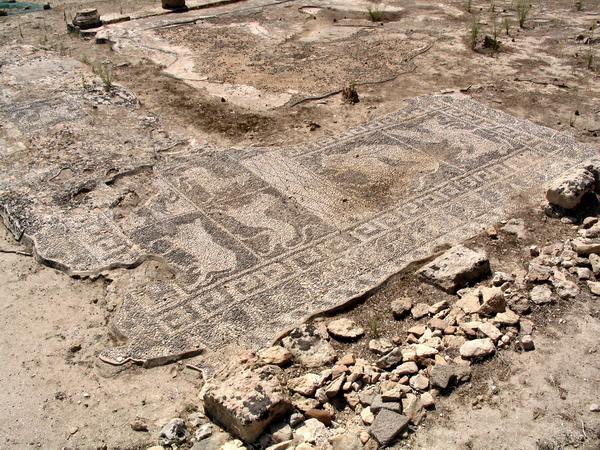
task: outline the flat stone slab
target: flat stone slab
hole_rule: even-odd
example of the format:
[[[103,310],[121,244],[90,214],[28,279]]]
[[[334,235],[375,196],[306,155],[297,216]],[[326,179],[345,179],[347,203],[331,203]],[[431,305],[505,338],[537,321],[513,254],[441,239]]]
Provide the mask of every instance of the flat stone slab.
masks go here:
[[[182,137],[163,138],[139,125],[149,113],[113,99],[97,108],[80,80],[85,70],[71,60],[18,48],[2,60],[0,118],[4,126],[0,131],[0,212],[13,234],[34,246],[37,259],[72,275],[92,275],[118,267],[135,267],[146,261],[157,261],[170,274],[118,290],[121,301],[111,323],[122,345],[106,350],[101,358],[114,363],[133,360],[159,363],[190,354],[205,346],[217,349],[236,341],[253,348],[269,345],[273,338],[314,314],[340,305],[372,289],[412,261],[427,256],[437,245],[459,242],[506,216],[520,193],[543,196],[542,187],[561,173],[597,156],[594,149],[576,143],[573,138],[488,108],[464,96],[429,96],[407,100],[398,111],[329,139],[283,148],[217,149],[187,145],[161,153]],[[66,146],[64,135],[80,144]]]

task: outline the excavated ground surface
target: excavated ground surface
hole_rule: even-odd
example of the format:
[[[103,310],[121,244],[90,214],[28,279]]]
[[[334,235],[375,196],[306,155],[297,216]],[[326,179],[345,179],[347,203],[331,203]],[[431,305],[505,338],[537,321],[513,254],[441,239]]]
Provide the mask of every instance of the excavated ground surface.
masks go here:
[[[144,112],[125,91],[104,109],[90,107],[83,73],[76,62],[30,51],[16,46],[11,61],[3,64],[6,92],[1,111],[11,141],[32,143],[45,155],[31,166],[31,149],[7,142],[2,193],[3,216],[16,236],[32,243],[39,259],[73,275],[96,275],[111,268],[136,266],[149,259],[162,262],[168,276],[122,292],[123,301],[112,324],[125,344],[106,351],[103,358],[112,362],[160,360],[191,354],[203,347],[219,348],[237,340],[257,349],[308,316],[335,307],[370,290],[411,261],[423,257],[442,244],[463,239],[500,218],[509,210],[517,193],[534,189],[571,167],[593,157],[594,150],[576,144],[571,138],[497,112],[461,96],[423,97],[408,101],[400,111],[328,140],[289,148],[216,149],[178,148],[174,151],[160,151],[150,132],[131,127]],[[58,133],[71,139],[70,147],[43,146],[43,138]],[[120,135],[136,145],[119,149]]]
[[[182,353],[202,345],[240,347],[262,343],[312,311],[331,306],[367,291],[413,258],[425,255],[442,242],[470,236],[542,192],[541,182],[597,151],[599,121],[597,60],[588,58],[597,48],[598,1],[585,2],[583,11],[575,11],[570,0],[534,2],[525,28],[519,30],[511,2],[496,2],[496,22],[507,16],[512,21],[509,36],[502,31],[500,53],[472,52],[467,45],[471,21],[480,20],[483,33],[490,33],[493,21],[488,2],[473,2],[473,13],[465,13],[462,2],[387,2],[383,26],[366,21],[368,2],[330,1],[316,8],[309,2],[271,2],[255,1],[117,24],[109,28],[110,45],[97,45],[65,32],[65,24],[82,5],[98,7],[101,13],[138,12],[157,6],[151,1],[91,1],[57,2],[53,11],[0,18],[0,116],[0,154],[3,213],[13,233],[25,243],[36,243],[39,259],[68,273],[97,276],[112,281],[106,316],[112,339],[89,337],[98,350],[81,356],[83,365],[99,354],[116,363],[131,357],[162,363],[162,356]],[[400,76],[385,83],[357,85],[361,103],[346,106],[336,95],[291,106],[296,100],[333,92],[353,82],[376,82]],[[104,93],[99,78],[92,73],[104,62],[112,66],[116,84],[111,94]],[[335,238],[344,243],[308,260],[295,257]],[[34,302],[22,305],[26,322],[43,329]],[[448,96],[407,100],[417,96],[461,91],[481,104]],[[556,350],[563,356],[573,341],[590,337],[571,333]],[[85,447],[101,432],[91,424],[79,442]],[[56,408],[67,441],[70,437],[66,409]],[[61,376],[48,356],[49,386]],[[322,260],[318,271],[299,273],[299,266]],[[572,322],[586,325],[586,312],[574,310]],[[249,294],[259,283],[274,296]],[[403,119],[420,107],[424,111],[421,120]],[[73,325],[50,321],[54,333]],[[586,150],[561,132],[593,145]],[[449,438],[443,426],[431,437],[444,440]],[[529,356],[528,360],[542,371],[545,363]],[[572,390],[587,376],[575,373]],[[34,283],[19,273],[17,285]],[[8,447],[22,448],[24,440],[12,440]],[[7,358],[18,362],[23,356],[11,351]],[[32,396],[31,409],[46,399]],[[477,418],[496,423],[492,413]],[[0,255],[10,268],[13,255]],[[223,307],[212,308],[208,293]],[[246,281],[242,291],[230,281]],[[72,384],[90,374],[74,374]],[[128,269],[115,281],[118,266]],[[500,109],[511,116],[502,115],[481,105]],[[214,317],[206,326],[196,319]],[[6,368],[15,377],[21,369]],[[469,154],[475,145],[483,153]]]

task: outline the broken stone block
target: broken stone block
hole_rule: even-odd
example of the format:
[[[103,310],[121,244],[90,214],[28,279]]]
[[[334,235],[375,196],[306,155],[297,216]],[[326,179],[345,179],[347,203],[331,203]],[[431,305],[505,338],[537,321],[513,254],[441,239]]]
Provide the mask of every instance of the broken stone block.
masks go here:
[[[275,366],[264,366],[257,369],[246,369],[236,373],[221,383],[212,384],[208,386],[204,395],[204,406],[206,414],[215,422],[219,424],[232,434],[249,443],[255,442],[269,424],[286,414],[290,408],[290,403],[280,379],[283,370]]]
[[[167,423],[161,430],[159,436],[159,444],[165,446],[169,446],[183,443],[187,440],[188,436],[187,428],[183,419],[179,418],[174,418]]]
[[[578,237],[572,241],[572,246],[579,256],[587,256],[593,253],[600,253],[600,239],[596,238],[588,238]]]
[[[457,245],[449,250],[420,269],[417,273],[423,280],[448,292],[454,294],[457,290],[467,286],[469,284],[478,281],[490,273],[490,266],[489,261],[486,255],[480,252],[476,252],[461,245]]]
[[[284,366],[290,362],[292,358],[291,352],[285,348],[277,345],[263,349],[258,351],[257,355],[260,361],[264,364],[272,364],[280,366]]]
[[[394,350],[377,360],[376,365],[377,367],[382,369],[387,370],[391,369],[401,363],[403,359],[402,352],[400,348],[395,348]]]
[[[469,380],[471,376],[471,369],[467,366],[452,364],[446,365],[435,365],[431,370],[429,378],[431,386],[442,391]]]
[[[371,351],[377,354],[382,355],[388,353],[394,349],[394,346],[392,342],[385,338],[378,339],[374,339],[370,340],[368,346]]]
[[[395,319],[401,319],[407,315],[410,311],[412,309],[413,303],[411,299],[406,297],[396,300],[391,303],[392,312]]]
[[[544,285],[538,285],[533,287],[533,288],[530,292],[529,296],[532,302],[538,305],[543,304],[551,303],[553,300],[552,291],[548,286]]]
[[[464,343],[459,350],[460,354],[463,358],[468,359],[480,357],[484,357],[492,354],[497,350],[492,340],[488,338],[482,339],[475,339]]]
[[[282,339],[283,346],[289,350],[297,361],[306,367],[321,367],[333,363],[336,359],[336,355],[335,351],[329,342],[324,339],[324,338],[312,324],[305,324],[292,331],[289,335]]]
[[[587,283],[590,290],[590,291],[593,295],[600,296],[600,282],[596,282],[588,281]]]
[[[502,337],[502,332],[490,322],[484,322],[479,325],[478,329],[485,335],[491,339],[495,342]]]
[[[521,338],[520,342],[521,346],[522,347],[524,351],[530,351],[534,350],[535,347],[534,342],[531,336],[529,335],[525,335]]]
[[[481,290],[482,304],[479,309],[478,313],[483,315],[487,315],[504,312],[506,308],[506,302],[504,297],[504,293],[501,288],[497,287],[483,287]]]
[[[551,182],[547,189],[546,196],[547,200],[552,204],[565,209],[572,209],[578,206],[585,194],[594,192],[596,183],[596,179],[592,166],[585,168],[577,168],[572,170]]]
[[[390,401],[384,400],[381,395],[376,395],[371,403],[370,408],[373,413],[377,413],[384,409],[388,409],[394,411],[398,413],[402,413],[402,406],[401,402],[397,401]]]
[[[295,392],[308,397],[313,396],[318,387],[320,387],[322,382],[322,378],[320,375],[309,373],[298,377],[289,379],[287,384],[289,389]]]
[[[387,409],[382,409],[377,416],[369,429],[369,432],[374,439],[383,447],[385,447],[389,444],[408,427],[409,421],[408,417]]]

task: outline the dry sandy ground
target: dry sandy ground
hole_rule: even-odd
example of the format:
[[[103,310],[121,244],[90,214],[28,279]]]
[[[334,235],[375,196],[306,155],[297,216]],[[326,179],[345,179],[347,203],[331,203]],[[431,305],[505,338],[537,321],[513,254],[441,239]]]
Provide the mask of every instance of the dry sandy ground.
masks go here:
[[[215,59],[206,61],[207,74],[217,81],[243,82],[280,93],[291,87],[299,96],[317,94],[353,80],[343,76],[345,64],[353,69],[352,77],[377,78],[383,66],[369,63],[369,42],[386,42],[385,53],[405,53],[428,42],[436,42],[430,51],[415,59],[416,69],[392,82],[357,89],[362,101],[354,106],[344,105],[338,96],[289,108],[260,111],[232,105],[165,74],[149,60],[120,54],[65,33],[63,14],[68,17],[84,4],[98,6],[102,12],[142,10],[154,1],[101,1],[58,2],[54,11],[0,20],[0,42],[21,41],[53,49],[94,65],[107,59],[120,66],[115,69],[116,81],[124,84],[141,98],[145,106],[202,141],[216,145],[277,144],[323,137],[365,122],[371,117],[395,110],[401,98],[460,89],[479,101],[543,125],[573,133],[579,140],[597,143],[600,126],[598,56],[589,69],[585,60],[588,50],[598,53],[598,46],[584,46],[576,36],[593,37],[600,16],[597,1],[586,1],[584,11],[575,11],[571,0],[534,1],[527,28],[519,31],[513,21],[511,36],[501,36],[505,49],[495,56],[471,52],[467,44],[469,24],[478,16],[484,32],[490,32],[489,2],[474,2],[476,15],[462,12],[462,1],[402,2],[405,13],[373,30],[349,36],[355,56],[365,57],[367,70],[358,71],[353,58],[337,58],[340,63],[325,79],[309,75],[320,66],[285,63],[285,83],[269,85],[269,77],[256,68],[246,73],[244,48],[236,48],[236,40],[222,50],[239,55],[227,60],[213,41],[204,39],[206,28],[192,26],[165,31],[162,36],[173,43],[187,45],[196,55]],[[0,447],[9,449],[36,448],[143,448],[156,442],[159,427],[166,420],[192,408],[202,383],[197,374],[179,365],[150,369],[127,367],[120,371],[99,363],[95,355],[107,342],[107,281],[75,281],[24,256],[2,253],[0,257],[1,352]],[[471,383],[443,402],[411,439],[398,445],[415,448],[506,449],[600,448],[599,416],[589,412],[591,402],[600,403],[600,374],[598,300],[583,299],[554,312],[535,334],[536,351],[524,354],[510,353],[485,365]],[[236,22],[252,22],[269,29],[275,21],[289,21],[294,32],[289,42],[301,52],[317,45],[304,39],[332,27],[329,12],[308,21],[299,1],[242,19],[217,18],[208,24],[224,39],[239,36],[240,27],[229,26]],[[253,57],[262,58],[273,79],[281,80],[273,69],[281,58],[270,46],[253,48]],[[150,433],[132,431],[129,424],[136,415],[147,419]],[[333,49],[322,42],[326,66],[345,46]],[[2,229],[0,249],[16,249],[11,237]],[[484,397],[477,406],[471,404],[478,394]],[[385,33],[394,34],[395,40],[386,39]],[[217,9],[230,12],[234,5]]]
[[[65,447],[88,449],[103,448],[144,448],[155,443],[159,427],[182,411],[188,411],[197,398],[201,382],[198,373],[177,365],[148,369],[134,367],[117,369],[99,362],[96,356],[99,348],[106,344],[108,316],[104,281],[91,282],[71,279],[55,270],[40,266],[32,257],[2,253],[0,259],[0,347],[2,391],[0,398],[0,447],[7,449],[39,448],[58,449]],[[1,226],[0,250],[18,250],[11,235]],[[145,419],[150,432],[134,432],[129,424],[137,416]]]

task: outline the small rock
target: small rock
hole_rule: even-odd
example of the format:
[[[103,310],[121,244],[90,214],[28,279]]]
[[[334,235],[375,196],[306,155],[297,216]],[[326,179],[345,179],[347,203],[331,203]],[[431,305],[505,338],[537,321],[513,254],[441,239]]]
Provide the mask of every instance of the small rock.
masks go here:
[[[430,376],[430,383],[432,387],[443,391],[453,386],[469,380],[471,375],[471,369],[467,366],[452,364],[447,365],[436,365],[431,369]]]
[[[144,432],[148,431],[148,426],[144,418],[136,417],[130,424],[132,430],[135,431],[140,432]]]
[[[403,359],[402,352],[400,348],[396,348],[390,352],[377,360],[376,365],[377,367],[382,369],[387,370],[391,369],[401,363]]]
[[[585,229],[589,228],[597,223],[598,223],[598,219],[599,218],[591,216],[593,217],[587,217],[583,220],[582,225],[583,228]]]
[[[331,398],[336,396],[341,390],[346,378],[344,374],[333,381],[327,386],[326,391],[325,391],[328,398]]]
[[[375,417],[370,407],[366,407],[361,411],[360,415],[362,420],[364,424],[369,425],[370,425],[374,422],[375,418]]]
[[[184,443],[188,437],[188,433],[187,428],[183,419],[179,418],[174,418],[167,423],[161,430],[159,436],[159,444],[164,446],[168,446],[180,444]]]
[[[202,425],[195,431],[194,436],[195,441],[200,441],[205,439],[212,435],[213,431],[213,425],[209,423],[206,423]]]
[[[600,256],[597,254],[593,253],[589,255],[589,261],[592,267],[592,270],[594,274],[599,274],[600,272]]]
[[[407,330],[407,333],[412,334],[418,337],[422,336],[426,331],[427,329],[425,325],[423,324],[417,324]]]
[[[579,256],[587,256],[593,253],[597,254],[600,253],[600,239],[592,239],[579,237],[572,241],[572,246]]]
[[[306,411],[306,417],[316,419],[323,423],[326,426],[330,426],[334,418],[334,414],[330,411],[325,409],[315,409],[317,408]]]
[[[463,310],[465,313],[470,314],[477,313],[480,307],[481,290],[478,288],[473,289],[468,289],[459,291],[460,298],[455,304],[455,306]]]
[[[535,245],[533,245],[529,247],[529,252],[530,256],[535,257],[539,256],[540,252],[539,247]]]
[[[534,327],[534,323],[530,320],[522,318],[521,318],[519,322],[520,332],[526,335],[531,335],[533,332]]]
[[[576,298],[580,291],[576,283],[566,280],[552,278],[552,283],[555,289],[558,296],[563,299]]]
[[[335,351],[329,342],[326,341],[313,324],[304,324],[294,330],[282,340],[283,344],[302,365],[306,367],[323,367],[335,361],[336,357]]]
[[[409,313],[412,308],[412,301],[409,297],[406,297],[396,300],[391,303],[392,312],[395,319],[401,319]]]
[[[387,409],[382,409],[379,413],[369,429],[369,432],[378,443],[383,447],[387,446],[398,436],[407,429],[409,422],[408,417]]]
[[[299,377],[293,378],[288,380],[287,384],[289,389],[302,395],[309,397],[314,395],[317,388],[321,386],[322,381],[322,377],[320,375],[309,373]]]
[[[264,364],[273,364],[279,366],[284,366],[288,364],[291,360],[292,356],[291,352],[287,349],[281,346],[274,346],[260,350],[257,354],[260,360]]]
[[[427,409],[431,409],[435,407],[435,400],[433,396],[430,392],[425,392],[421,394],[420,401],[423,407]]]
[[[515,313],[509,309],[506,309],[506,311],[502,313],[497,314],[492,320],[493,323],[504,325],[516,325],[519,321],[520,317]]]
[[[298,428],[294,431],[294,437],[300,442],[314,443],[318,440],[320,436],[324,436],[326,433],[326,429],[324,424],[320,421],[314,418],[309,418]]]
[[[411,312],[413,319],[418,320],[423,317],[427,316],[429,313],[429,305],[426,303],[417,303],[412,307]]]
[[[296,412],[290,416],[289,422],[290,426],[295,427],[302,423],[305,419],[305,417],[302,413]]]
[[[246,450],[246,448],[243,443],[243,442],[237,439],[235,439],[227,442],[219,449],[222,450]]]
[[[414,347],[416,354],[417,358],[425,358],[434,357],[438,352],[438,350],[434,348],[424,344],[416,344]]]
[[[448,308],[448,303],[445,299],[441,301],[434,304],[429,307],[429,314],[435,315]]]
[[[448,323],[445,320],[437,318],[434,318],[429,321],[429,325],[431,329],[438,330],[444,330],[448,327]]]
[[[459,351],[462,357],[468,359],[479,357],[484,357],[490,355],[494,353],[496,349],[494,344],[492,340],[488,338],[483,339],[477,339],[465,342],[461,347]]]
[[[590,405],[589,411],[592,412],[600,412],[600,404],[598,404],[594,403]]]
[[[332,321],[327,325],[327,329],[330,334],[334,337],[338,339],[345,340],[354,340],[364,335],[364,329],[356,324],[353,320],[346,318],[341,318]]]
[[[521,339],[520,344],[524,351],[530,351],[534,350],[535,347],[534,342],[531,336],[529,335],[524,335]]]
[[[418,391],[425,391],[429,386],[429,379],[425,376],[421,374],[416,374],[418,375],[415,375],[410,378],[409,385],[414,389]]]
[[[485,254],[471,250],[461,245],[452,248],[420,269],[417,273],[423,279],[427,282],[444,290],[449,293],[455,293],[457,290],[466,286],[470,283],[478,281],[490,273],[490,266],[488,258]]]
[[[330,441],[332,446],[332,450],[363,450],[363,445],[359,437],[354,434],[350,433],[345,433],[333,437]]]
[[[543,304],[551,303],[553,301],[553,297],[551,289],[545,285],[537,285],[530,291],[529,296],[532,302],[538,305]]]
[[[500,287],[506,283],[512,283],[515,281],[513,276],[504,272],[495,272],[493,277],[492,280],[492,285],[496,287]]]
[[[370,340],[368,346],[371,351],[377,354],[382,355],[388,353],[394,349],[394,345],[388,339],[384,338],[380,338],[378,339],[374,339]]]
[[[343,356],[342,357],[338,362],[339,365],[349,366],[353,366],[355,363],[355,356],[352,354],[347,354]]]
[[[398,376],[411,375],[415,374],[418,372],[418,368],[417,364],[413,361],[409,361],[400,365],[393,370],[393,373],[400,375]]]
[[[576,267],[575,270],[578,279],[581,280],[589,280],[593,278],[593,272],[589,269],[585,267]]]
[[[588,281],[587,284],[590,291],[593,295],[600,296],[600,282],[596,282]]]
[[[502,333],[499,329],[489,322],[484,322],[479,325],[478,329],[485,335],[491,339],[495,342],[502,337]]]
[[[389,409],[399,413],[403,412],[402,411],[402,404],[397,401],[385,401],[381,395],[376,395],[373,400],[370,406],[370,411],[376,414],[382,409]]]
[[[572,209],[578,206],[584,195],[591,192],[594,192],[596,180],[592,167],[574,169],[563,175],[552,182],[548,187],[546,194],[547,200],[552,204],[565,209]]]
[[[504,293],[501,288],[497,287],[483,287],[481,290],[482,304],[479,309],[477,313],[484,315],[491,315],[491,314],[504,312],[506,308],[506,301],[504,297]]]

